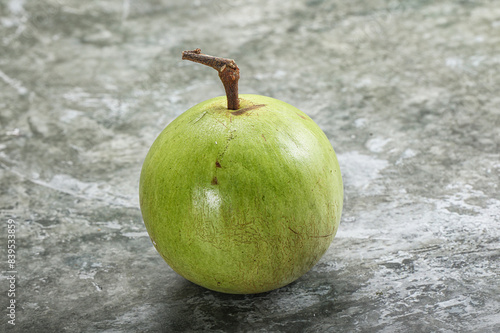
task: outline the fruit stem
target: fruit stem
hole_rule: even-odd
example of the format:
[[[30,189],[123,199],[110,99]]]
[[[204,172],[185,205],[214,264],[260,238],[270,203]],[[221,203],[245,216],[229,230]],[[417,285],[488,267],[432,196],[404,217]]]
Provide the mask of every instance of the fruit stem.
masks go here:
[[[238,110],[239,106],[238,91],[239,69],[234,60],[206,55],[201,53],[201,49],[200,48],[190,51],[184,51],[182,54],[182,59],[200,63],[216,69],[223,84],[226,92],[227,102],[227,108],[231,110]]]

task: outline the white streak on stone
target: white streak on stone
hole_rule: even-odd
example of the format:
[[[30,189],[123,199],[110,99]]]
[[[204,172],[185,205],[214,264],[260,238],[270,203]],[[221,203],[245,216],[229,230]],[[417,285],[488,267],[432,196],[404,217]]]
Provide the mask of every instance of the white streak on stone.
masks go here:
[[[28,89],[23,86],[21,82],[17,80],[10,77],[2,71],[0,69],[0,78],[7,84],[13,88],[17,91],[19,95],[24,95],[28,93]]]

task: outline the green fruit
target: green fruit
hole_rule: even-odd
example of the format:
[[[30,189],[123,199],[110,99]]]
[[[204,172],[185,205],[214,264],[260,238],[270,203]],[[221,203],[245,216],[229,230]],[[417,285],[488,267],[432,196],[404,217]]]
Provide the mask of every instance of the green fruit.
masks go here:
[[[305,114],[293,106],[272,98],[255,95],[239,95],[240,107],[236,110],[228,110],[225,97],[213,98],[192,107],[167,126],[155,141],[145,159],[140,178],[140,203],[145,225],[155,247],[167,263],[178,273],[194,283],[216,291],[239,294],[264,292],[281,287],[295,280],[312,268],[328,248],[338,229],[343,201],[343,190],[341,174],[335,153],[328,139],[319,127]]]

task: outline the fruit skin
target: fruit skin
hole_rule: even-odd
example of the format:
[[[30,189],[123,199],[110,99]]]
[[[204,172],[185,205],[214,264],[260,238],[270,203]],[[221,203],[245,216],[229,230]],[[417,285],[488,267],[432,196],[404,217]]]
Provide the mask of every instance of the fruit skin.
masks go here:
[[[284,286],[295,280],[312,268],[328,248],[338,229],[343,203],[343,188],[340,170],[335,153],[325,134],[306,114],[286,103],[269,97],[240,94],[240,109],[235,111],[226,109],[226,97],[216,97],[192,107],[169,124],[156,139],[145,159],[140,178],[140,204],[145,226],[156,249],[172,269],[187,279],[206,288],[225,293],[244,294],[265,292]]]

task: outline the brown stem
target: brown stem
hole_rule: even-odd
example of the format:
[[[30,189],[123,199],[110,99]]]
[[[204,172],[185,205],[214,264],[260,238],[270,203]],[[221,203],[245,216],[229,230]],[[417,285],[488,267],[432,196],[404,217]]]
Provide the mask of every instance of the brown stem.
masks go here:
[[[201,49],[200,48],[190,51],[184,51],[182,54],[182,59],[200,63],[216,69],[223,84],[226,92],[228,109],[233,110],[239,109],[238,89],[239,69],[234,60],[206,55],[201,53]]]

